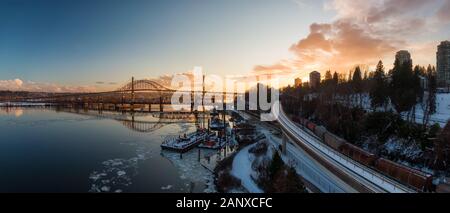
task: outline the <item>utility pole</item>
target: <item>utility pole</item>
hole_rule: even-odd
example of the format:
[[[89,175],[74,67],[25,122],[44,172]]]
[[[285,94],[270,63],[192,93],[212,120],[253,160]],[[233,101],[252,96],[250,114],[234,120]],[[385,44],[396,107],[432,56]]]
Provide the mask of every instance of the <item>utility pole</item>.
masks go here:
[[[160,103],[160,112],[163,112],[163,98],[161,94],[160,95],[160,99],[159,97]]]
[[[203,116],[204,118],[206,116],[204,103],[205,89],[205,75],[203,75],[202,80],[202,95],[201,99],[202,98],[201,102],[202,104]],[[203,118],[202,120],[203,130],[205,127],[205,119]]]
[[[204,113],[205,111],[204,101],[205,93],[205,75],[203,75],[202,82],[202,107]]]
[[[131,110],[134,111],[134,101],[135,97],[134,90],[134,77],[132,77],[131,86]]]

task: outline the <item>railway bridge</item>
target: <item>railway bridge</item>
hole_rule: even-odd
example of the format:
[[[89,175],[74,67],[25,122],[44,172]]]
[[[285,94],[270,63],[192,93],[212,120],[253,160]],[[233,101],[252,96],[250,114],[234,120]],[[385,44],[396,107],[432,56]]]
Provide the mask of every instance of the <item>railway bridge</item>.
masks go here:
[[[115,90],[110,91],[86,93],[56,93],[40,97],[29,97],[13,100],[13,102],[42,103],[52,104],[74,108],[85,108],[103,110],[113,110],[117,111],[124,110],[132,110],[164,111],[164,105],[173,105],[171,98],[175,92],[180,92],[186,94],[190,94],[191,100],[195,100],[200,102],[191,101],[190,106],[186,106],[191,112],[200,109],[193,108],[197,106],[205,106],[204,99],[206,94],[212,94],[212,104],[217,105],[222,103],[225,107],[226,98],[231,98],[236,101],[244,93],[237,93],[209,91],[206,90],[204,82],[201,90],[197,91],[193,89],[185,91],[168,87],[161,84],[153,80],[146,79],[135,80],[133,76],[130,81]],[[217,95],[221,96],[223,100],[216,100]],[[157,110],[154,109],[156,104]]]

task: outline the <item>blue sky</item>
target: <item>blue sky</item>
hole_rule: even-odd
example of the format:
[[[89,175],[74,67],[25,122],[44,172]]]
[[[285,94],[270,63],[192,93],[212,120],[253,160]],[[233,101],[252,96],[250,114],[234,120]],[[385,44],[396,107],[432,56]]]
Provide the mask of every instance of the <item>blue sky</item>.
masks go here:
[[[388,69],[391,65],[396,51],[403,49],[411,51],[414,63],[422,65],[435,64],[436,47],[441,40],[450,40],[450,0],[230,0],[76,0],[0,0],[0,90],[45,90],[68,91],[78,90],[77,86],[85,86],[99,90],[118,86],[110,84],[99,84],[95,82],[112,82],[123,83],[132,78],[151,78],[185,72],[200,65],[207,74],[236,75],[267,73],[283,73],[288,84],[296,77],[306,78],[313,69],[323,73],[328,69],[346,74],[359,63],[372,68],[381,58]]]
[[[153,77],[165,74],[184,72],[197,65],[202,66],[206,72],[218,74],[240,74],[252,71],[254,65],[272,63],[287,57],[289,53],[288,48],[300,38],[308,34],[309,24],[313,22],[328,21],[334,13],[323,14],[323,5],[320,1],[304,6],[292,0],[174,0],[154,1],[146,0],[116,1],[112,0],[70,1],[51,1],[47,0],[33,1],[7,1],[0,1],[0,79],[18,79],[42,82],[51,82],[60,84],[91,85],[98,81],[113,82],[123,82],[132,76],[141,77]]]

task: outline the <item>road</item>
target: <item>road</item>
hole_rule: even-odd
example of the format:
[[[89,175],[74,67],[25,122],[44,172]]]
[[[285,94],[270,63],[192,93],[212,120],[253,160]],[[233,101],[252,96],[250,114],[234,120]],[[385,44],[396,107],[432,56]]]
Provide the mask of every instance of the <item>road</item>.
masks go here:
[[[322,165],[332,166],[331,170],[334,170],[334,174],[337,170],[341,179],[351,180],[352,187],[360,189],[365,187],[368,192],[373,192],[380,193],[384,192],[395,193],[405,193],[416,192],[413,190],[404,186],[397,182],[380,174],[373,170],[365,166],[360,164],[329,147],[321,142],[319,138],[295,124],[285,114],[281,108],[280,113],[278,117],[278,121],[283,130],[289,137],[289,138],[300,146],[302,150],[306,151],[312,155],[314,155],[316,160],[320,161]],[[350,184],[349,181],[344,181],[346,182]]]
[[[324,167],[312,157],[305,152],[295,143],[287,143],[287,152],[282,157],[283,161],[295,168],[297,172],[303,179],[308,189],[313,192],[338,193],[356,193],[357,191],[350,186]],[[262,132],[273,146],[277,148],[282,145],[282,141],[280,138],[273,136],[273,131],[279,131],[279,129],[267,123],[261,121],[249,114],[242,112],[238,113],[247,120],[259,127],[258,129]]]

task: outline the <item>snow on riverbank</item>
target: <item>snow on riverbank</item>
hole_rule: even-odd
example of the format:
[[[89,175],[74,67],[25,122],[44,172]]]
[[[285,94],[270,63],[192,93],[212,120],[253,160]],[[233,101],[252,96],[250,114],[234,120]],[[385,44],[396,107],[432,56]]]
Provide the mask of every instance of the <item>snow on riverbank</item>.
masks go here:
[[[252,158],[254,158],[253,154],[249,153],[249,150],[257,144],[253,144],[244,148],[237,153],[233,161],[231,173],[232,175],[241,180],[241,184],[251,193],[263,193],[263,190],[259,188],[259,187],[255,182],[252,177],[252,174],[255,172],[252,168],[252,162],[253,162]]]

